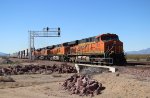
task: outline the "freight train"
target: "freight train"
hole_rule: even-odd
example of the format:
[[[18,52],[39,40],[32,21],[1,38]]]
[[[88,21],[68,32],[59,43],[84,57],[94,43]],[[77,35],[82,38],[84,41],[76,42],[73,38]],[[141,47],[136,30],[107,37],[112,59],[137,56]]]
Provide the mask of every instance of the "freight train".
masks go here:
[[[53,45],[37,49],[33,49],[32,54],[32,56],[36,59],[40,59],[44,60],[45,59],[53,61],[53,60],[57,61],[61,61],[81,63],[91,63],[102,64],[111,65],[109,64],[121,65],[126,63],[126,61],[123,49],[123,42],[120,41],[118,35],[114,34],[106,33],[107,34],[102,34],[97,36],[86,38],[79,40],[77,40],[56,45]],[[24,50],[17,53],[17,57],[22,58],[28,58],[28,49],[26,50]]]

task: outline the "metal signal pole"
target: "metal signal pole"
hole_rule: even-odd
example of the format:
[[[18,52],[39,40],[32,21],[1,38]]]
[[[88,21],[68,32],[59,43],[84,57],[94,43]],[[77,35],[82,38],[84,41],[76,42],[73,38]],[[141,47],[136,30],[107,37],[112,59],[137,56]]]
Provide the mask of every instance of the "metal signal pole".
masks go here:
[[[57,28],[52,28],[46,27],[45,29],[44,27],[42,31],[28,31],[29,33],[29,59],[32,60],[33,60],[32,53],[33,50],[34,52],[34,37],[60,37],[60,28],[59,27]]]

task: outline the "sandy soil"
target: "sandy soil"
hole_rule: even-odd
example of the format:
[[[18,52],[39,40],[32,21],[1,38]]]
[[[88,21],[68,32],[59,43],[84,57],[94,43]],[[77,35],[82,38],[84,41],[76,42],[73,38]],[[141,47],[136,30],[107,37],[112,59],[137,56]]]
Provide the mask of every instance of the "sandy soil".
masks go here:
[[[0,82],[0,98],[90,98],[90,96],[86,96],[82,97],[78,95],[72,95],[68,92],[62,89],[61,85],[66,78],[72,75],[73,74],[60,74],[54,73],[50,75],[43,75],[39,74],[31,75],[16,75],[10,76],[17,82]],[[101,93],[100,95],[97,95],[92,98],[150,98],[150,77],[146,77],[141,79],[143,80],[138,79],[133,75],[123,73],[119,73],[119,75],[118,77],[117,75],[118,73],[101,73],[103,74],[98,74],[91,77],[99,81],[105,88]]]
[[[71,95],[66,91],[63,90],[61,86],[64,80],[72,74],[62,74],[61,77],[53,77],[53,73],[52,75],[20,75],[12,76],[16,81],[17,82],[9,83],[0,83],[0,98],[77,98],[81,97],[77,95]],[[95,75],[92,77],[102,83],[105,88],[101,93],[100,95],[92,97],[95,98],[150,98],[150,79],[144,80],[146,81],[141,81],[134,78],[134,76],[129,75],[125,74],[121,74],[118,76],[116,76],[116,73],[102,73],[104,74]],[[91,98],[86,96],[82,98]]]

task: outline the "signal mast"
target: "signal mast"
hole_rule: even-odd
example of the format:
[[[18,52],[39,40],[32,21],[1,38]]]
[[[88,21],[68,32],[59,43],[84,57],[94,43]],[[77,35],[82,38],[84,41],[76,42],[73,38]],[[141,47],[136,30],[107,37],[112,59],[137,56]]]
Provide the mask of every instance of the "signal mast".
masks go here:
[[[39,31],[30,31],[32,30],[28,31],[29,33],[29,58],[30,60],[34,60],[32,55],[32,51],[34,51],[34,38],[37,37],[60,37],[60,31],[61,33],[60,28],[61,27],[56,28],[52,28],[46,27],[47,28],[43,28],[43,30]]]

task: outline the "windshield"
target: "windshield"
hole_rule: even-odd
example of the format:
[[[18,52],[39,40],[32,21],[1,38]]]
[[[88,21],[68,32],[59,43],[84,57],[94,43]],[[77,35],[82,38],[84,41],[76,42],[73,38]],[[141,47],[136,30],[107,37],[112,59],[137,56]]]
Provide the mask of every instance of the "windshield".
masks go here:
[[[101,36],[101,40],[107,41],[110,40],[119,40],[118,36],[116,35],[104,35],[106,36]]]

